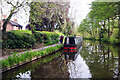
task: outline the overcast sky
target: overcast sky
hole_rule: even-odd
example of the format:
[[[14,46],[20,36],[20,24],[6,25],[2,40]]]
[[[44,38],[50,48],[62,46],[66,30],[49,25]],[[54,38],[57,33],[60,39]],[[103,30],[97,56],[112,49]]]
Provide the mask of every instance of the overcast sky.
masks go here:
[[[93,1],[95,0],[70,0],[71,2],[71,7],[69,13],[70,13],[70,17],[72,17],[77,25],[81,24],[80,23],[86,16],[90,10],[89,7],[90,9],[90,5],[89,4]]]

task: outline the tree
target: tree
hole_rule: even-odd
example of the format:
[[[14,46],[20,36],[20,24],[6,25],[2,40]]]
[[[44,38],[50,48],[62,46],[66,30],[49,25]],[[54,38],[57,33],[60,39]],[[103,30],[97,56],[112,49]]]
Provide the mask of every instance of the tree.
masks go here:
[[[43,31],[41,30],[54,31],[56,29],[61,30],[62,28],[63,25],[64,27],[64,20],[66,19],[68,12],[69,6],[67,5],[70,5],[66,2],[58,2],[60,3],[56,2],[32,2],[31,5],[30,18],[30,22],[32,31],[34,30],[38,30]],[[38,24],[38,26],[35,25]]]
[[[9,16],[8,16],[3,25],[3,31],[2,29],[3,33],[3,35],[6,31],[6,26],[8,22],[11,18],[13,14],[18,13],[16,12],[20,11],[21,7],[22,8],[26,9],[24,7],[27,5],[29,0],[20,0],[22,1],[18,0],[17,1],[15,0],[11,0],[13,1],[8,0],[4,0],[6,3],[12,6],[10,12]]]
[[[88,24],[86,27],[92,28],[90,29],[93,35],[91,36],[95,37],[96,32],[98,36],[99,34],[100,39],[103,38],[105,38],[109,41],[113,31],[113,27],[114,28],[116,27],[115,24],[117,22],[118,14],[119,16],[118,9],[118,5],[120,5],[116,2],[92,2],[91,6],[91,10],[88,14],[86,18],[88,18],[91,22],[89,23],[88,21],[84,23],[84,25]],[[92,24],[91,26],[89,25]]]

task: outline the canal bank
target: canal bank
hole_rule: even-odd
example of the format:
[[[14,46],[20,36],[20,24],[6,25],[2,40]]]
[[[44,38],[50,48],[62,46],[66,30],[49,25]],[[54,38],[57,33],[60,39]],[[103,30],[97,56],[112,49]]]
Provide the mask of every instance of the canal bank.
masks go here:
[[[20,66],[24,65],[33,61],[37,59],[39,59],[46,56],[54,53],[60,50],[61,50],[63,45],[59,44],[56,44],[48,46],[42,48],[31,50],[33,51],[27,51],[19,53],[14,53],[13,55],[9,55],[8,57],[3,58],[3,60],[1,60],[2,64],[0,71],[0,73],[2,73],[10,70]]]
[[[120,55],[119,49],[120,47],[116,46],[113,46],[109,44],[101,44],[100,42],[96,41],[95,42],[87,40],[88,41],[83,41],[83,45],[80,48],[82,49],[76,54],[69,54],[67,55],[63,54],[63,51],[60,51],[56,53],[42,58],[34,61],[25,65],[18,67],[2,74],[3,80],[6,79],[8,80],[12,78],[13,79],[26,79],[26,78],[30,80],[32,79],[33,80],[47,78],[58,78],[62,79],[66,78],[68,79],[73,78],[77,78],[84,79],[82,78],[93,79],[105,79],[113,80],[113,78],[120,80],[119,79],[119,72],[120,60],[119,53]]]

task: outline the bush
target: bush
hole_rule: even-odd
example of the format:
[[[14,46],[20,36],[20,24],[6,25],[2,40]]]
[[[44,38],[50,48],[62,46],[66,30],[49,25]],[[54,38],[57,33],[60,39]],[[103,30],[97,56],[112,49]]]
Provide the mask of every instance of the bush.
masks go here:
[[[30,32],[32,31],[26,30],[15,30],[11,31],[8,31],[7,34],[7,40],[2,43],[2,48],[15,49],[16,48],[20,49],[18,48],[28,48],[32,47],[35,43],[40,43],[44,42],[46,44],[44,45],[49,45],[54,44],[59,42],[59,37],[61,33],[55,32],[49,32],[45,31],[39,32],[41,31],[36,31],[36,33],[34,33],[34,35]]]
[[[35,38],[37,43],[41,43],[44,42],[44,35],[46,35],[40,32],[36,32],[34,35],[34,39]]]
[[[37,40],[37,41],[43,41],[46,45],[51,45],[51,44],[54,44],[59,42],[59,34],[55,32],[47,32],[47,31],[42,31],[42,32],[37,31],[35,34],[35,35],[34,35]],[[40,38],[40,37],[42,37]],[[39,36],[39,37],[38,37]],[[41,39],[41,40],[40,40]]]
[[[13,48],[11,49],[20,48],[28,48],[32,47],[35,43],[35,39],[33,38],[32,34],[29,33],[24,31],[25,30],[13,30],[15,31],[11,31],[7,32],[7,40],[3,43],[2,47],[5,48]]]

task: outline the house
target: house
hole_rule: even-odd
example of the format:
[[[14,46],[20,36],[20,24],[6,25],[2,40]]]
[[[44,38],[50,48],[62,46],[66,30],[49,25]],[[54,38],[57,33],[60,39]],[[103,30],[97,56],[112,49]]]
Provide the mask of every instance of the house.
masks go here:
[[[14,22],[18,20],[14,19],[14,21],[10,20],[7,25],[6,30],[6,31],[15,30],[21,30],[23,26],[19,24],[16,22]],[[3,26],[3,24],[6,19],[3,19],[1,25],[2,26]],[[1,31],[3,28],[3,27],[1,27]]]

